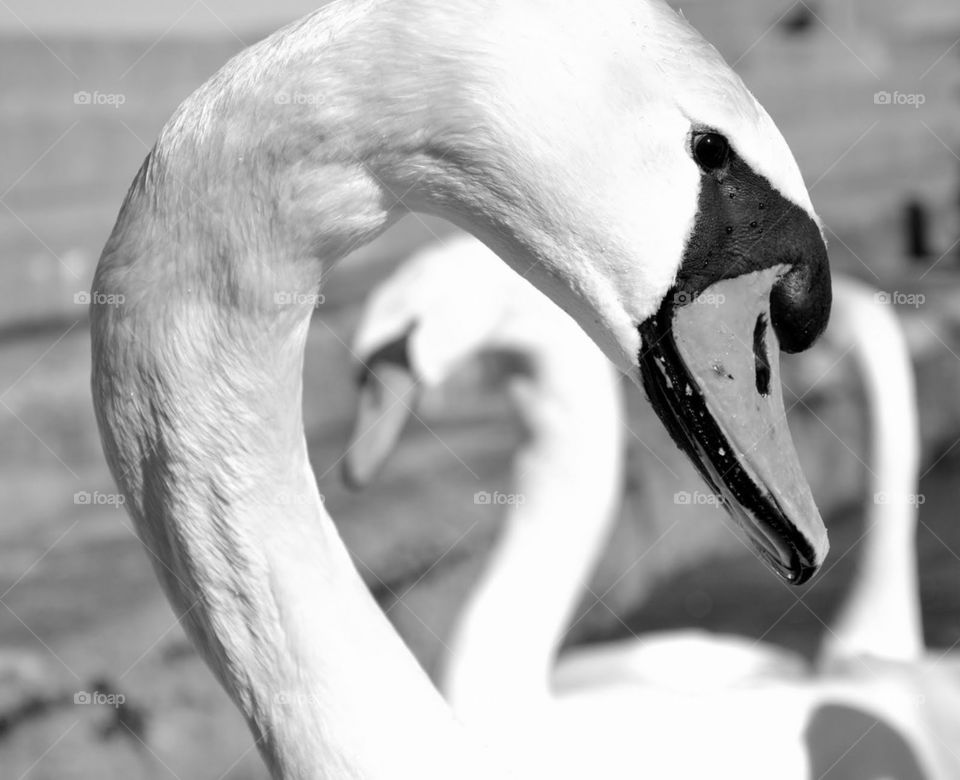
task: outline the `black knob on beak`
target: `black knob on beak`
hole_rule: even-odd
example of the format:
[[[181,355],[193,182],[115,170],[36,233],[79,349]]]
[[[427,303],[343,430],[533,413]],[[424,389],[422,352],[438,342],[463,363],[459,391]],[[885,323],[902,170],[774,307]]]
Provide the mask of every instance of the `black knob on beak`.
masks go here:
[[[782,350],[788,353],[802,352],[811,346],[825,329],[828,323],[832,300],[831,278],[826,248],[816,224],[808,216],[802,215],[810,224],[799,226],[795,233],[799,257],[787,261],[793,266],[774,286],[771,295],[771,320]]]

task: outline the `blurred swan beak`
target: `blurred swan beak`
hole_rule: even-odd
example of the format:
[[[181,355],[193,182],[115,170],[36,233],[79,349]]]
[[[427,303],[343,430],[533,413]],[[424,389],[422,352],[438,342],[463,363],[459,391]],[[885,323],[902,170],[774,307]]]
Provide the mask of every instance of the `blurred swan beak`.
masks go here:
[[[417,402],[422,387],[413,374],[408,359],[408,348],[409,333],[376,351],[367,361],[359,379],[359,395],[354,427],[342,465],[342,479],[350,490],[360,490],[368,486],[381,470],[390,454],[395,448],[413,407]]]

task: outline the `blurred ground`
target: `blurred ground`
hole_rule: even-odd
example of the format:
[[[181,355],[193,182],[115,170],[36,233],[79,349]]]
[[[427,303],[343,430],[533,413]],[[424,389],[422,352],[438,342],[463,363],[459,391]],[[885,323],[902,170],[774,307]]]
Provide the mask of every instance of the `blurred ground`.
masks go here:
[[[0,778],[264,777],[264,773],[241,721],[184,639],[123,512],[112,505],[78,503],[85,494],[112,493],[89,405],[86,306],[79,303],[126,187],[165,119],[179,102],[242,45],[236,38],[33,38],[26,34],[0,42],[0,308],[0,506]],[[741,0],[723,3],[684,3],[686,13],[737,67],[788,137],[828,227],[833,263],[889,290],[925,296],[923,305],[898,309],[907,320],[919,373],[925,468],[919,537],[925,624],[929,644],[948,649],[960,640],[960,534],[953,517],[960,484],[960,409],[959,160],[958,15],[948,4],[921,3],[911,17],[887,1],[854,23],[832,3],[809,4],[818,12],[807,32],[792,37],[775,21],[790,18],[800,5]],[[414,425],[380,483],[361,497],[345,493],[336,473],[352,414],[350,336],[365,290],[409,251],[449,229],[437,221],[410,219],[332,273],[313,327],[306,369],[305,412],[312,458],[321,488],[364,577],[427,668],[433,672],[453,615],[497,529],[496,510],[472,503],[476,490],[509,491],[509,455],[522,434],[501,390],[502,363],[487,359],[454,389],[430,400],[422,416],[430,428]],[[831,526],[833,553],[826,572],[804,588],[793,591],[773,580],[710,507],[677,507],[673,493],[703,489],[636,394],[632,394],[629,485],[616,538],[591,590],[605,594],[603,605],[588,597],[571,642],[689,624],[744,633],[812,653],[853,569],[867,498],[861,459],[866,447],[860,390],[849,360],[790,359],[783,378],[798,394],[828,370],[791,413],[791,423],[812,483]],[[900,208],[904,197],[917,197],[930,207],[933,255],[921,265],[903,259]],[[125,706],[73,703],[79,691],[124,694]],[[921,107],[874,102],[882,92],[924,95]],[[75,94],[123,95],[111,105],[75,103]]]

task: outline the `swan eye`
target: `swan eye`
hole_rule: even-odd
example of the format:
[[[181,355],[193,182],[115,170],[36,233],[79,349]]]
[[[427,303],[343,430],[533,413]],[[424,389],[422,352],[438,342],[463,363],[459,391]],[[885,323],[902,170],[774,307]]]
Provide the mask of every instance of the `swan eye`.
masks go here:
[[[723,135],[708,132],[695,135],[693,139],[692,147],[695,160],[706,171],[713,171],[722,167],[726,163],[729,152],[729,143]]]

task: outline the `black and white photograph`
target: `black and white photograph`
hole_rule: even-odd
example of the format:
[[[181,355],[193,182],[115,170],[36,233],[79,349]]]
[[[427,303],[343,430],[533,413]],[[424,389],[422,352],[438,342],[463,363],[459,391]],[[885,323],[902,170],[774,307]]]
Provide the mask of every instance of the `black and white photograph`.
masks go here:
[[[960,780],[960,4],[955,0],[201,0],[0,0],[0,780]]]

